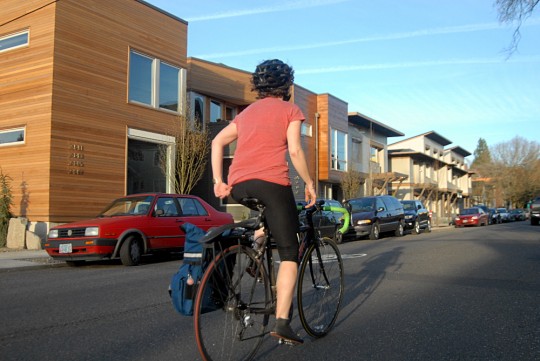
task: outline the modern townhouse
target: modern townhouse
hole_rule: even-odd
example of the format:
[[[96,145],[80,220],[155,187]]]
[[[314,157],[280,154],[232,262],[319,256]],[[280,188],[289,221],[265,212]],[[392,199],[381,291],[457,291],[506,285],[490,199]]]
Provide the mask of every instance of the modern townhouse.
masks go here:
[[[430,131],[416,136],[399,141],[388,146],[391,169],[396,172],[407,174],[409,179],[403,183],[392,182],[391,191],[399,199],[406,200],[421,199],[433,213],[433,224],[444,224],[449,222],[452,216],[458,209],[469,206],[471,184],[470,173],[466,170],[465,159],[470,153],[460,147],[456,147],[445,149],[452,142],[434,131]]]
[[[389,171],[388,142],[388,138],[392,137],[405,136],[403,133],[358,112],[348,112],[349,132],[350,165],[349,170],[360,172],[362,185],[361,192],[356,196],[360,197],[364,196],[388,194],[388,189],[390,183],[397,182],[402,182],[409,178],[407,174]]]
[[[29,219],[30,229],[43,236],[50,223],[66,222],[97,215],[114,197],[145,191],[171,191],[158,164],[157,155],[161,146],[174,147],[174,138],[168,135],[171,122],[183,111],[186,88],[187,46],[187,22],[141,1],[127,0],[104,1],[98,0],[28,1],[4,0],[0,14],[0,140],[0,164],[3,173],[11,178],[14,198],[13,214]]]

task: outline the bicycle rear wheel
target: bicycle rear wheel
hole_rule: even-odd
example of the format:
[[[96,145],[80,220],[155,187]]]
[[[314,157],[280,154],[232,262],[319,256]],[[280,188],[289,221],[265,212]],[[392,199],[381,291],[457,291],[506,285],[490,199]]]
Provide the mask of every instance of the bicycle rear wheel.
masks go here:
[[[260,346],[267,326],[269,317],[272,312],[269,280],[263,266],[258,267],[254,266],[255,254],[251,249],[244,246],[236,245],[226,249],[213,260],[204,274],[198,289],[194,307],[194,323],[197,347],[204,360],[251,360]],[[204,307],[205,299],[209,295],[220,308],[210,312]]]
[[[342,301],[344,288],[344,275],[343,264],[339,250],[334,241],[325,237],[310,246],[303,257],[299,272],[297,295],[299,318],[304,329],[310,336],[318,338],[327,334],[333,326],[336,321]]]

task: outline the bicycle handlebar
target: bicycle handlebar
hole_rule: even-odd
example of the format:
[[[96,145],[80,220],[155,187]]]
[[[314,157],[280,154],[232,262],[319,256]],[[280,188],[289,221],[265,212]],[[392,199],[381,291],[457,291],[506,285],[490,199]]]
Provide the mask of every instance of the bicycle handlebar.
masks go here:
[[[300,211],[304,210],[314,212],[318,210],[323,211],[328,211],[342,213],[343,215],[343,221],[344,219],[343,225],[339,230],[340,234],[345,234],[349,228],[350,222],[350,215],[347,209],[342,207],[330,206],[321,206],[316,203],[313,207],[307,208],[304,206],[297,206],[297,210]]]

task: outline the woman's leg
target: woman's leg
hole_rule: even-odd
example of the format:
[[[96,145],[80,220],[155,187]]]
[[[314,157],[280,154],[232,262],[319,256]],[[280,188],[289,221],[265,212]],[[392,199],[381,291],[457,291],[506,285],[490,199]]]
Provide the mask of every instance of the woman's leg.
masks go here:
[[[288,319],[296,284],[298,266],[296,262],[288,261],[284,261],[280,263],[277,279],[277,285],[276,283],[277,292],[276,318]]]
[[[265,213],[267,222],[278,249],[281,263],[278,271],[276,289],[277,296],[276,313],[276,325],[270,335],[295,343],[303,343],[302,339],[291,330],[289,316],[295,289],[298,269],[298,242],[297,233],[299,229],[298,215],[293,193],[290,186],[284,186],[258,180],[249,180],[233,186],[232,195],[238,201],[246,197],[254,197],[259,199],[266,207]]]

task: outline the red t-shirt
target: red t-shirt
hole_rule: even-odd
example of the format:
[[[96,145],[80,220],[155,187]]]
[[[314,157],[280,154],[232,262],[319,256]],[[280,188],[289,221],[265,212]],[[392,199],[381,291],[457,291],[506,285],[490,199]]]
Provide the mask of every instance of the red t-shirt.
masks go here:
[[[297,105],[276,98],[269,97],[259,100],[249,106],[232,120],[236,125],[238,134],[237,141],[237,146],[232,163],[229,170],[228,182],[231,186],[246,180],[257,179],[284,185],[290,185],[286,153],[288,149],[287,140],[287,129],[291,121],[305,120],[303,113]]]

